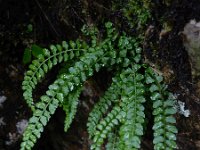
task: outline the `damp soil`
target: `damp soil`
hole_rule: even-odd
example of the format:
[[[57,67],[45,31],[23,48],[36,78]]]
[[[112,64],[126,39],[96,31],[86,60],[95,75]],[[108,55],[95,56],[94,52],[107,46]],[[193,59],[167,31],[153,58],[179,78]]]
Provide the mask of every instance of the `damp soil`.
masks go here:
[[[64,40],[77,39],[81,34],[81,28],[83,24],[96,24],[100,29],[105,21],[110,20],[123,31],[127,31],[130,35],[136,33],[131,28],[127,20],[123,16],[120,10],[111,11],[111,2],[104,0],[67,0],[51,0],[31,0],[27,1],[23,0],[0,0],[0,97],[5,99],[0,105],[0,150],[19,150],[19,146],[21,141],[21,136],[16,125],[23,120],[27,120],[31,115],[31,111],[23,100],[23,93],[21,89],[21,84],[23,80],[24,74],[28,67],[22,61],[24,49],[34,43],[42,47],[46,47],[52,43],[59,43]],[[186,109],[191,110],[191,115],[187,118],[179,114],[176,115],[177,121],[177,125],[179,132],[177,136],[177,142],[180,150],[196,150],[200,149],[200,113],[199,108],[200,102],[198,94],[195,92],[198,87],[192,79],[190,62],[186,51],[183,45],[183,41],[180,33],[183,29],[186,23],[193,19],[200,21],[200,4],[198,0],[184,0],[164,1],[170,5],[153,0],[154,3],[152,12],[154,19],[150,20],[145,30],[145,40],[142,44],[144,51],[144,61],[152,66],[157,71],[163,74],[169,89],[178,99],[186,104]],[[59,108],[50,120],[41,137],[34,148],[36,150],[88,150],[90,143],[88,140],[88,134],[86,128],[87,117],[98,97],[103,94],[110,80],[112,73],[103,70],[84,84],[84,90],[81,96],[77,114],[72,125],[67,133],[63,133],[64,112]],[[33,91],[35,99],[44,92],[48,84],[52,82],[56,77],[57,67],[49,73],[42,84],[37,91]],[[147,150],[152,150],[152,134],[150,128],[142,141],[142,149]],[[170,31],[163,29],[163,22],[171,27]],[[27,30],[30,24],[34,28],[31,32]]]

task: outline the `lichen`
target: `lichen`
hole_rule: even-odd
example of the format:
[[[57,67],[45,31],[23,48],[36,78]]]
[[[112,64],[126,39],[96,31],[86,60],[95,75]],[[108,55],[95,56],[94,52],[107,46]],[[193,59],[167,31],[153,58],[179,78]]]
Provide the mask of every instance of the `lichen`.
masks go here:
[[[4,107],[3,106],[3,103],[6,101],[7,97],[5,96],[0,96],[0,108]]]

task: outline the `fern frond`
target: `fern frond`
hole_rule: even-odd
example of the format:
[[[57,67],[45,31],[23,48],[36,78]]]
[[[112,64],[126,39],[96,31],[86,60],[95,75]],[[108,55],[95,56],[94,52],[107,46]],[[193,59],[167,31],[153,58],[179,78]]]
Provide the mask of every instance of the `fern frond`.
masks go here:
[[[64,99],[64,103],[62,104],[63,110],[64,110],[66,115],[64,123],[64,130],[66,133],[71,124],[77,111],[77,108],[79,100],[78,98],[79,98],[82,88],[83,87],[78,87],[77,89],[69,93],[67,97],[65,98]]]
[[[39,55],[37,59],[35,60],[33,60],[32,64],[29,65],[29,70],[27,71],[22,84],[22,88],[24,91],[23,95],[28,105],[34,112],[35,108],[32,96],[32,92],[35,88],[38,82],[41,81],[41,80],[49,70],[51,70],[53,66],[57,65],[58,63],[70,61],[73,59],[78,57],[83,54],[88,47],[84,42],[80,42],[78,39],[76,42],[70,41],[69,44],[63,40],[62,45],[56,44],[58,45],[52,45],[50,46],[50,50],[46,49],[43,49],[43,54]]]
[[[115,129],[115,131],[109,133],[107,137],[108,137],[108,140],[105,147],[106,147],[106,150],[120,150],[119,147],[119,141],[120,141],[118,133],[118,129]]]
[[[151,70],[153,69],[144,66],[141,62],[141,49],[136,38],[128,37],[124,32],[120,36],[113,27],[112,23],[108,22],[106,26],[107,35],[103,41],[97,41],[96,34],[96,30],[87,31],[91,38],[90,45],[83,42],[69,42],[69,47],[66,42],[62,45],[50,46],[51,51],[44,49],[44,54],[38,56],[38,59],[33,61],[26,74],[23,84],[24,96],[26,101],[33,111],[33,116],[30,118],[29,123],[23,135],[23,141],[21,144],[21,150],[31,150],[43,131],[49,120],[59,106],[63,107],[66,114],[64,131],[67,131],[71,124],[77,111],[78,101],[82,86],[87,79],[92,76],[95,71],[97,72],[103,67],[110,69],[115,68],[116,75],[112,79],[111,85],[89,115],[87,127],[88,127],[89,136],[92,141],[91,149],[100,150],[103,144],[106,144],[105,139],[108,139],[106,147],[112,150],[136,150],[140,148],[145,116],[143,103],[149,98],[153,104],[154,126],[153,124],[154,136],[154,150],[177,148],[175,143],[177,130],[174,124],[176,122],[173,116],[175,112],[173,108],[173,99],[171,94],[166,91],[166,87],[162,82],[162,78]],[[36,103],[33,101],[32,92],[37,84],[53,66],[62,62],[70,63],[70,65],[66,65],[65,69],[49,87],[45,95],[41,96],[40,101]],[[145,69],[145,79],[142,74]]]
[[[175,126],[176,121],[174,117],[173,116],[176,112],[175,108],[174,107],[175,100],[173,98],[172,94],[166,91],[166,87],[162,82],[162,77],[155,73],[153,71],[151,68],[147,68],[149,69],[146,69],[146,83],[150,85],[149,92],[150,90],[151,95],[151,99],[153,103],[153,107],[154,123],[153,127],[154,133],[154,139],[153,141],[155,150],[161,150],[169,149],[169,150],[177,148],[176,143],[176,135],[178,131]]]
[[[102,96],[97,104],[96,103],[92,111],[90,112],[87,125],[88,129],[88,131],[90,138],[93,136],[94,136],[97,126],[102,117],[107,113],[110,108],[114,103],[118,102],[118,101],[120,97],[120,89],[117,85],[116,83],[112,83],[111,85],[105,93],[103,97]],[[113,78],[113,82],[114,81],[117,79]]]
[[[113,82],[110,88],[106,92],[110,98],[108,99],[101,99],[99,103],[95,107],[90,116],[88,122],[88,131],[93,142],[91,148],[96,150],[100,149],[103,143],[105,138],[107,138],[108,134],[112,132],[112,131],[117,125],[121,125],[119,133],[120,136],[118,145],[120,149],[132,149],[138,147],[140,144],[140,137],[143,133],[143,129],[142,125],[144,121],[144,108],[142,104],[145,100],[143,96],[144,92],[144,85],[142,84],[143,76],[137,72],[140,67],[138,65],[134,65],[132,69],[128,68],[122,71],[122,73],[113,78]],[[116,106],[108,113],[109,107],[107,107],[107,103],[111,104],[114,102]],[[113,97],[114,101],[110,100]],[[104,119],[104,114],[106,116]],[[103,109],[103,111],[100,110]],[[113,96],[114,93],[114,98]]]
[[[44,128],[49,120],[52,114],[54,114],[55,111],[59,104],[59,103],[63,101],[63,95],[62,93],[58,93],[54,96],[56,97],[52,97],[45,95],[41,97],[41,102],[37,103],[36,106],[37,109],[34,111],[33,115],[29,120],[28,126],[23,134],[23,141],[21,144],[21,149],[19,150],[31,150],[39,137],[40,139],[41,133],[42,131],[43,133]]]
[[[111,112],[107,114],[107,116],[102,120],[101,120],[97,126],[95,133],[95,134],[92,138],[93,144],[92,142],[91,149],[100,150],[105,138],[108,136],[108,132],[109,133],[113,130],[116,125],[120,125],[119,124],[124,116],[124,113],[119,106],[114,106]]]
[[[101,63],[105,63],[102,58],[107,54],[104,50],[100,49],[93,49],[95,48],[88,50],[89,51],[82,56],[81,56],[79,61],[76,62],[73,67],[68,68],[68,73],[64,73],[61,75],[59,77],[54,83],[49,86],[49,90],[46,91],[46,95],[41,97],[41,102],[38,102],[35,107],[36,108],[34,112],[33,111],[33,116],[29,121],[29,123],[27,129],[26,129],[23,137],[23,141],[21,145],[21,150],[27,149],[31,149],[43,130],[43,126],[45,126],[53,113],[54,113],[56,109],[59,105],[59,100],[61,104],[62,103],[64,98],[65,97],[76,88],[80,86],[82,86],[82,84],[88,77],[93,75],[94,70],[91,68],[95,68],[95,64]],[[34,133],[35,132],[38,134],[34,135]],[[78,81],[77,79],[78,76]]]
[[[108,135],[110,133],[111,133],[115,126],[119,124],[120,123],[122,118],[124,115],[124,113],[119,106],[119,101],[121,97],[120,80],[119,74],[118,74],[111,80],[113,81],[111,85],[100,100],[95,106],[92,111],[89,115],[87,126],[90,139],[92,139],[93,142],[91,146],[91,149],[95,149],[96,150],[100,149],[101,145],[103,144],[104,140]],[[117,105],[115,106],[112,109],[112,105]],[[110,110],[111,108],[111,112]]]
[[[125,149],[123,150],[130,149],[128,150],[136,149],[140,149],[141,137],[143,134],[143,126],[145,117],[143,104],[145,101],[144,94],[144,90],[143,79],[144,79],[143,75],[138,72],[140,67],[137,65],[133,65],[133,67],[128,70],[127,69],[127,73],[120,77],[123,82],[122,91],[123,95],[122,100],[122,105],[123,109],[126,113],[126,116],[120,128],[119,134],[120,136],[120,146],[119,144],[120,149]]]
[[[39,137],[40,139],[41,133],[49,120],[51,116],[51,115],[55,113],[55,111],[59,105],[59,104],[63,103],[64,97],[69,93],[61,93],[60,85],[65,85],[65,81],[61,78],[58,78],[54,83],[49,86],[47,92],[46,90],[46,95],[41,96],[41,101],[36,104],[35,106],[35,110],[33,113],[33,115],[29,120],[28,126],[23,134],[23,141],[21,144],[21,149],[19,150],[31,150]]]

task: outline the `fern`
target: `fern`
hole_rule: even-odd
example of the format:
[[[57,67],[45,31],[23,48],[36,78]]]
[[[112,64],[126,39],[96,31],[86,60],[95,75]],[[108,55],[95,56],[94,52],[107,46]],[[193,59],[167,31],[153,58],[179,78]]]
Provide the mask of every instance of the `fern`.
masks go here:
[[[119,140],[118,149],[132,149],[133,147],[140,148],[140,137],[143,133],[142,123],[144,122],[144,107],[140,103],[146,102],[143,96],[141,96],[144,92],[143,84],[139,84],[143,77],[140,73],[136,75],[137,70],[139,69],[138,65],[134,65],[132,69],[130,67],[126,70],[122,71],[122,73],[113,79],[113,85],[106,91],[111,93],[105,95],[110,95],[110,98],[114,98],[114,102],[118,104],[109,112],[107,114],[105,118],[102,118],[103,114],[108,111],[109,105],[110,107],[113,100],[103,98],[94,108],[89,117],[88,122],[88,131],[94,143],[90,149],[99,149],[103,142],[103,141],[108,135],[115,127],[120,125],[119,136]],[[113,92],[117,90],[119,92]],[[99,110],[103,108],[103,111]],[[98,124],[97,123],[98,120],[100,120]],[[116,84],[114,89],[114,84]],[[101,120],[99,119],[101,116]],[[106,104],[109,103],[110,105]]]
[[[28,85],[31,81],[35,74],[37,75],[37,80],[40,80],[44,75],[44,70],[37,72],[33,72],[31,69],[28,74],[30,77],[25,76],[25,80],[23,83],[23,90],[27,85],[28,89],[28,93],[26,90],[26,94],[24,94],[25,99],[27,99],[27,102],[33,111],[33,117],[29,119],[29,124],[25,132],[23,137],[23,141],[21,145],[21,149],[31,149],[36,141],[36,139],[40,137],[41,132],[43,132],[43,126],[45,126],[49,120],[51,116],[55,111],[59,104],[62,104],[63,100],[68,96],[69,92],[71,92],[77,87],[82,85],[82,84],[88,77],[93,75],[93,68],[98,71],[100,67],[105,65],[107,63],[109,56],[107,52],[108,48],[107,43],[106,39],[99,47],[93,48],[89,48],[84,55],[80,57],[80,61],[77,61],[74,66],[69,68],[67,73],[60,75],[58,79],[54,83],[49,86],[49,90],[47,90],[45,95],[41,97],[41,101],[36,104],[34,108],[32,105],[32,100],[30,95],[32,94],[32,88]],[[58,62],[56,50],[55,48],[53,52],[54,56],[53,59],[48,59],[44,62],[48,62],[49,69],[52,68],[53,63],[55,66]],[[73,114],[76,108],[72,108],[72,112]],[[72,44],[74,49],[76,44]],[[66,56],[67,58],[66,52],[64,56],[64,60]],[[71,114],[70,118],[75,115]],[[44,58],[43,55],[39,57]],[[35,61],[33,61],[34,66],[35,65]],[[66,125],[66,129],[69,127]],[[75,55],[70,54],[73,56]],[[75,42],[70,42],[73,43]],[[41,66],[36,66],[39,67]]]
[[[73,91],[70,93],[69,94],[65,99],[66,99],[63,104],[63,110],[64,110],[66,115],[64,125],[64,130],[66,133],[71,124],[77,111],[77,108],[79,100],[78,97],[80,96],[81,90],[83,88],[79,87],[78,88],[78,89]]]
[[[59,104],[59,101],[63,101],[63,94],[61,93],[57,93],[56,95],[56,99],[55,97],[43,96],[41,98],[41,102],[39,102],[36,106],[37,110],[34,112],[32,117],[30,118],[28,126],[25,131],[23,135],[23,141],[21,144],[21,150],[27,149],[27,150],[32,148],[34,145],[37,139],[40,138],[41,134],[42,131],[43,133],[44,127],[42,126],[45,126],[49,120],[50,119],[50,115],[54,114],[55,111]],[[49,90],[48,92],[50,92]]]
[[[107,137],[108,133],[112,131],[115,126],[119,124],[120,121],[123,117],[124,113],[122,112],[120,107],[119,106],[115,106],[109,114],[108,112],[108,115],[102,120],[100,122],[97,126],[97,131],[96,129],[95,134],[93,138],[92,137],[93,143],[91,146],[91,150],[92,149],[100,150],[105,138]]]
[[[28,126],[23,135],[21,146],[21,150],[30,150],[34,145],[40,136],[52,115],[53,115],[58,107],[62,107],[66,114],[64,131],[67,131],[71,124],[74,118],[76,113],[82,86],[87,79],[92,76],[94,72],[98,72],[103,66],[111,70],[115,67],[115,75],[112,79],[112,83],[103,96],[95,106],[89,116],[87,125],[90,139],[92,140],[91,149],[99,150],[105,143],[108,149],[131,150],[139,149],[144,131],[144,122],[145,118],[144,109],[144,102],[148,100],[152,101],[153,105],[154,125],[153,124],[154,134],[154,139],[153,141],[155,149],[172,149],[177,147],[175,142],[177,130],[174,124],[176,120],[172,117],[175,112],[173,108],[173,99],[171,99],[170,93],[166,91],[166,86],[162,83],[162,78],[152,71],[152,69],[142,64],[141,53],[141,49],[136,38],[130,37],[123,33],[120,35],[109,21],[105,26],[106,28],[106,34],[104,40],[97,40],[97,33],[96,29],[88,30],[84,29],[87,35],[91,36],[91,42],[87,43],[81,41],[69,42],[69,45],[64,41],[61,47],[60,45],[50,47],[51,51],[44,49],[44,54],[39,56],[38,59],[33,61],[27,72],[23,83],[24,95],[26,101],[28,105],[33,111],[33,116],[30,118]],[[35,87],[52,67],[61,62],[65,62],[70,63],[50,86],[49,85],[45,95],[41,96],[39,102],[34,102],[32,96],[32,92]]]
[[[66,62],[78,57],[85,52],[85,49],[87,49],[87,45],[85,43],[78,40],[76,42],[70,41],[69,44],[63,40],[62,45],[56,44],[58,45],[52,45],[50,46],[50,50],[46,49],[43,49],[43,56],[42,54],[38,56],[38,59],[34,60],[29,66],[29,70],[27,71],[22,84],[23,85],[22,88],[24,90],[24,94],[23,95],[28,105],[32,110],[33,112],[35,109],[35,105],[32,96],[32,92],[35,88],[37,84],[38,84],[48,71],[52,69],[53,67],[59,63],[64,62]]]
[[[141,74],[137,73],[139,69],[139,68],[136,64],[131,71],[130,69],[131,74],[129,74],[133,76],[127,77],[122,77],[128,80],[123,84],[124,97],[125,96],[123,99],[124,111],[126,112],[126,116],[122,125],[120,129],[121,143],[120,145],[121,149],[131,149],[136,148],[136,149],[140,148],[140,139],[143,134],[143,125],[145,116],[144,111],[144,106],[141,104],[145,102],[144,93],[144,86],[141,81],[145,78]]]
[[[115,150],[119,149],[119,140],[120,142],[119,136],[117,130],[113,130],[115,131],[108,133],[108,137],[107,135],[108,140],[106,145],[106,149],[109,150]]]
[[[146,70],[146,83],[151,85],[149,89],[151,96],[150,98],[153,102],[153,106],[154,124],[153,128],[154,132],[154,139],[153,141],[155,150],[164,149],[173,149],[177,148],[175,141],[176,139],[176,135],[178,131],[174,125],[176,122],[175,118],[172,116],[177,112],[174,108],[174,104],[175,100],[173,98],[172,94],[166,91],[166,87],[162,82],[162,77],[158,75],[149,68],[147,69]]]
[[[87,125],[88,127],[88,132],[90,136],[90,137],[94,136],[98,122],[100,121],[104,114],[105,115],[109,109],[114,103],[116,100],[117,102],[120,97],[120,92],[118,86],[117,87],[116,83],[113,83],[100,100],[95,106],[93,110],[91,111],[93,112],[90,112]],[[112,79],[115,80],[115,78]],[[109,98],[113,97],[112,98],[112,99]]]

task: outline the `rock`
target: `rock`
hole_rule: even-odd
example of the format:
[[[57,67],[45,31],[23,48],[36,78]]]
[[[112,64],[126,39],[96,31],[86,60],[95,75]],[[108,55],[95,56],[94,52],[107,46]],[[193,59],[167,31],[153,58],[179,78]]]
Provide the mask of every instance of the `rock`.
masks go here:
[[[183,32],[181,32],[183,36],[183,43],[187,52],[188,52],[189,57],[191,64],[192,75],[193,77],[194,78],[198,76],[200,76],[200,22],[196,22],[196,20],[190,20],[190,22],[185,25]]]

